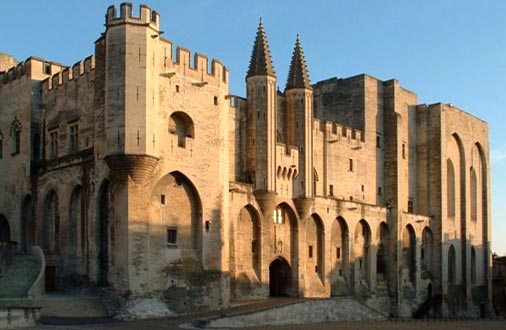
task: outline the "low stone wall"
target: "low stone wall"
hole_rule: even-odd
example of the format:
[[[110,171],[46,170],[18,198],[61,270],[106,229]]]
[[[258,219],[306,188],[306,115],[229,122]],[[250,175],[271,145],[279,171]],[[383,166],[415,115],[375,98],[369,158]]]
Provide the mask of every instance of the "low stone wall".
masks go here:
[[[28,299],[10,299],[6,300],[0,300],[0,329],[8,328],[12,328],[31,327],[35,326],[40,317],[40,306],[38,306],[32,301]]]
[[[264,310],[259,310],[235,314],[222,317],[211,318],[205,321],[208,328],[236,328],[250,326],[256,326],[279,325],[326,322],[337,321],[384,321],[389,320],[385,316],[357,301],[355,299],[346,297],[347,298],[314,299],[310,299],[294,303],[273,308],[270,307]]]

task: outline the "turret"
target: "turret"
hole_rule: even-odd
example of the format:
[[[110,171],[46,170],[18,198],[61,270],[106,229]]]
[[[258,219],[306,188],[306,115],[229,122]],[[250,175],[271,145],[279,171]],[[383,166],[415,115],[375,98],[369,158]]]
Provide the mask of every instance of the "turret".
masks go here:
[[[312,157],[313,151],[312,134],[313,112],[313,92],[310,84],[308,71],[304,55],[299,36],[297,35],[295,46],[292,57],[285,91],[286,103],[286,140],[289,145],[296,145],[299,149],[299,175],[295,178],[294,187],[294,197],[299,198],[309,198],[313,197],[313,168]]]
[[[113,173],[121,173],[123,180],[127,175],[139,182],[145,180],[151,173],[145,169],[152,169],[156,163],[154,127],[150,113],[156,113],[157,102],[153,99],[158,94],[158,81],[155,76],[155,70],[146,70],[154,66],[156,49],[160,33],[160,19],[158,13],[152,10],[147,6],[141,4],[138,18],[132,15],[132,4],[122,2],[118,16],[116,6],[110,6],[107,11],[106,18],[106,30],[104,34],[105,60],[105,128],[107,139],[106,159],[110,167],[114,168]]]
[[[271,208],[275,194],[276,186],[275,174],[276,140],[276,83],[277,79],[273,67],[268,43],[262,20],[260,20],[254,44],[249,67],[246,79],[247,85],[247,93],[249,120],[248,133],[249,138],[248,145],[248,165],[247,167],[248,175],[254,182],[255,191],[260,199],[265,199],[267,195],[270,196],[264,207],[262,206],[264,214]],[[263,197],[259,197],[261,192]]]

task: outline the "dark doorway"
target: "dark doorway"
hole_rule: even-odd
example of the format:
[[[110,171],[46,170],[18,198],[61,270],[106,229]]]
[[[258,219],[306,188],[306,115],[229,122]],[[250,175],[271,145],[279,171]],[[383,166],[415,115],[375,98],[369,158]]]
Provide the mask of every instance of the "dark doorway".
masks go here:
[[[53,292],[57,290],[56,285],[56,267],[54,266],[46,266],[45,273],[45,290],[48,292]]]
[[[2,215],[0,215],[0,242],[9,242],[10,240],[10,227],[8,222],[6,218]]]
[[[292,277],[291,270],[290,266],[286,260],[281,258],[277,258],[270,264],[269,269],[269,282],[270,296],[288,296],[292,285]]]
[[[104,182],[100,190],[98,202],[98,270],[97,283],[100,285],[106,286],[108,282],[107,278],[109,266],[108,262],[109,244],[109,196],[109,186],[108,182]]]

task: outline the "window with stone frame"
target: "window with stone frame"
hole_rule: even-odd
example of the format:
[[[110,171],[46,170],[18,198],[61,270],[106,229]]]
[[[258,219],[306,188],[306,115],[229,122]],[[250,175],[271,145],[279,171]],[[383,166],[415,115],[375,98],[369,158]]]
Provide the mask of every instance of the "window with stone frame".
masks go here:
[[[69,152],[72,153],[79,151],[79,128],[78,123],[74,123],[69,125]]]
[[[20,123],[16,118],[11,127],[11,131],[12,151],[12,155],[16,155],[20,153],[21,141],[21,125]]]
[[[50,159],[53,159],[58,157],[58,129],[53,129],[48,132],[49,138],[49,153],[48,155]]]

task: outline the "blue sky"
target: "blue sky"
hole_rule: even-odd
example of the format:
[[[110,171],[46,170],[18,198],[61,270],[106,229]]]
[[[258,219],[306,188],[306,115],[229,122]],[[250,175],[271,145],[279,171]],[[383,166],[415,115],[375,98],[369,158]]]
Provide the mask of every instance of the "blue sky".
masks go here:
[[[263,17],[279,85],[283,90],[296,34],[300,33],[312,82],[332,77],[348,77],[365,72],[382,80],[399,79],[402,86],[417,93],[420,103],[450,103],[489,122],[492,172],[493,251],[506,255],[506,193],[501,187],[506,186],[506,1],[442,0],[409,1],[405,0],[314,0],[310,1],[268,0],[242,1],[222,0],[180,1],[144,0],[146,4],[161,13],[161,24],[165,37],[176,44],[221,60],[231,71],[231,93],[244,96],[244,81],[259,17]],[[94,53],[93,43],[104,30],[104,17],[107,6],[120,2],[92,0],[82,1],[57,0],[47,1],[4,1],[1,6],[0,31],[0,50],[22,60],[32,55],[70,65]],[[134,2],[137,12],[139,2]]]

